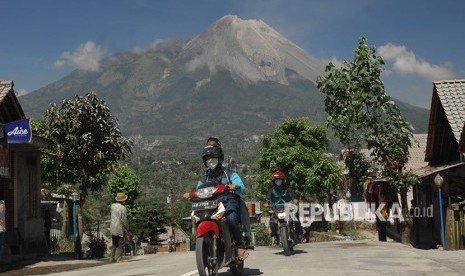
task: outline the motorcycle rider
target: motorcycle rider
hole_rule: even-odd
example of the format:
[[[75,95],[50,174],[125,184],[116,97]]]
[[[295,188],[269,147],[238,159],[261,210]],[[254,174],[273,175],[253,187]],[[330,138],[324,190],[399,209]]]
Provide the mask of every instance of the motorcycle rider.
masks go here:
[[[254,245],[251,241],[251,236],[250,219],[248,210],[245,202],[242,197],[242,195],[244,191],[241,191],[239,195],[240,195],[239,199],[239,208],[240,220],[244,237],[245,247],[248,249],[254,249]],[[216,146],[220,146],[221,148],[221,144],[218,138],[214,137],[211,137],[207,139],[207,145]]]
[[[286,175],[280,170],[278,170],[273,173],[272,178],[272,186],[268,190],[266,196],[267,203],[266,201],[264,205],[265,207],[269,206],[268,202],[275,204],[279,202],[287,203],[291,202],[295,205],[298,205],[298,200],[292,188],[286,182]],[[295,217],[298,221],[294,221],[295,228],[296,230],[297,242],[302,242],[302,229],[298,213],[296,213]],[[270,228],[273,236],[276,242],[278,241],[278,225],[270,219]]]
[[[239,217],[239,204],[240,194],[244,191],[245,187],[239,175],[235,172],[227,170],[222,164],[224,159],[224,155],[221,147],[216,145],[209,145],[204,148],[202,155],[203,162],[206,169],[204,174],[197,184],[198,187],[207,182],[215,182],[225,184],[227,185],[230,192],[220,199],[226,207],[226,217],[235,243],[238,249],[239,258],[243,260],[247,258],[249,254],[243,246],[242,235],[240,228]],[[187,199],[189,198],[189,193],[186,193],[182,196]]]

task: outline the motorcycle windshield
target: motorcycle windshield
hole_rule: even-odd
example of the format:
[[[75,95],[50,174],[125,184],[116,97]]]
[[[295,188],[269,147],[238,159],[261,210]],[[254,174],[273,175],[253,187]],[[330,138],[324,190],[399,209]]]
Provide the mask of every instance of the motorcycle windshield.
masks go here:
[[[209,182],[205,182],[203,183],[195,189],[198,189],[212,187],[216,187],[218,185],[222,185],[221,183]]]

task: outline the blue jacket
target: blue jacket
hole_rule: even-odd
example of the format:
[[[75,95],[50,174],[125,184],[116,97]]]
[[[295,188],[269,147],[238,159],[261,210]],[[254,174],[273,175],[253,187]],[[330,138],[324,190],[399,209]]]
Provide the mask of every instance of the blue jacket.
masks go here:
[[[207,169],[202,177],[198,182],[197,184],[197,188],[204,183],[210,181],[216,182],[224,184],[234,184],[236,187],[235,194],[239,196],[241,196],[245,189],[246,188],[239,175],[235,172],[231,170],[227,170],[223,165],[220,169],[220,174],[216,177],[214,177],[212,171],[209,169]]]

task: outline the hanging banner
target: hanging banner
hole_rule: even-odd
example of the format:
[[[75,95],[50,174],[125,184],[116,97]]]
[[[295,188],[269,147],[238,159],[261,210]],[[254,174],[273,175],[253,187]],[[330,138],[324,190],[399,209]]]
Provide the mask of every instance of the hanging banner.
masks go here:
[[[10,173],[9,166],[10,165],[9,158],[9,153],[8,144],[4,143],[0,143],[0,177],[4,177],[8,178],[10,177]]]
[[[4,129],[6,137],[7,143],[30,143],[32,138],[32,133],[30,123],[30,119],[28,118],[26,119],[18,120],[4,125]]]

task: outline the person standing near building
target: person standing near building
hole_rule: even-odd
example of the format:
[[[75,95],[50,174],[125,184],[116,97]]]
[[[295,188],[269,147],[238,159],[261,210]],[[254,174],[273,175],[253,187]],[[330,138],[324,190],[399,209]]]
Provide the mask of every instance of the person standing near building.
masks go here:
[[[125,236],[128,236],[128,231],[127,210],[124,204],[127,199],[127,195],[122,192],[118,192],[115,198],[116,202],[111,205],[111,214],[110,231],[112,238],[112,243],[110,257],[111,262],[122,262],[122,257],[124,241]]]
[[[5,236],[6,228],[6,222],[5,217],[6,209],[5,202],[2,200],[0,200],[0,259],[1,261],[3,252]]]

